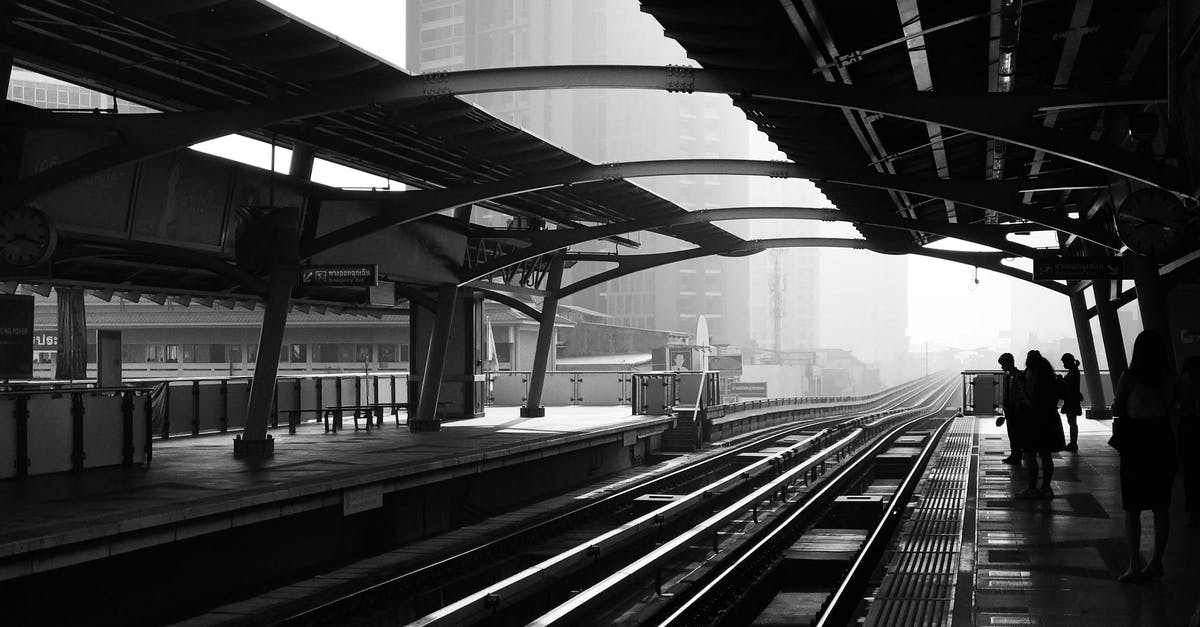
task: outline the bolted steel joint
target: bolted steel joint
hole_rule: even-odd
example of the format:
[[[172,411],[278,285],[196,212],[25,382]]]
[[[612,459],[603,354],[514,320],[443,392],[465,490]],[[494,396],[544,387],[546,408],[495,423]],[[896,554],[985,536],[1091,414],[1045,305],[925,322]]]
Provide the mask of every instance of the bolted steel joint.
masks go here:
[[[674,65],[666,66],[665,84],[667,92],[693,93],[695,88],[695,83],[694,68],[688,66]]]
[[[423,95],[429,99],[435,99],[445,97],[452,94],[448,73],[446,72],[434,72],[422,75],[422,83]]]

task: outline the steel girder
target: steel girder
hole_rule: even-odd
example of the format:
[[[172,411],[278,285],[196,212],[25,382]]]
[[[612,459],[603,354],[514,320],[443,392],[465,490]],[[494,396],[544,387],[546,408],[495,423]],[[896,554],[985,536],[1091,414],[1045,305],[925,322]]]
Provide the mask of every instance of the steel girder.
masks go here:
[[[840,238],[800,237],[752,240],[745,244],[719,251],[700,248],[696,248],[672,252],[635,255],[621,255],[597,253],[568,253],[567,260],[615,263],[616,267],[575,282],[558,290],[558,296],[561,298],[614,279],[640,271],[686,260],[717,254],[739,256],[754,254],[770,248],[838,248],[868,250],[884,254],[912,254],[945,260],[986,269],[1032,283],[1063,294],[1068,294],[1068,288],[1057,283],[1034,281],[1031,273],[1004,265],[1001,260],[1009,255],[1005,253],[954,251],[917,247],[890,250],[877,247],[864,239]]]
[[[649,176],[715,174],[800,178],[899,191],[946,199],[995,211],[1078,236],[1109,248],[1120,249],[1114,237],[1083,221],[1072,220],[1022,205],[1018,197],[1027,191],[1089,187],[1104,185],[1091,177],[1072,174],[1044,177],[1035,181],[965,181],[883,174],[867,170],[805,167],[786,162],[720,159],[676,159],[575,166],[530,176],[447,189],[395,192],[324,190],[323,200],[352,200],[378,203],[381,209],[379,214],[321,236],[301,255],[308,256],[370,234],[387,227],[413,221],[447,209],[518,194],[579,183]]]
[[[929,233],[988,246],[1009,253],[1015,257],[1032,257],[1046,255],[1041,250],[1007,240],[1003,234],[1024,226],[1008,225],[981,226],[946,223],[924,223],[900,218],[856,219],[837,209],[800,207],[732,207],[692,211],[684,215],[656,217],[576,229],[535,232],[530,235],[531,245],[477,267],[465,269],[462,284],[488,276],[512,265],[574,245],[614,235],[690,223],[750,219],[788,219],[838,221]]]
[[[972,96],[907,92],[806,80],[787,72],[709,70],[686,67],[584,65],[485,69],[424,75],[217,110],[132,115],[58,114],[42,111],[7,111],[3,124],[25,127],[82,128],[114,132],[116,142],[9,185],[3,205],[18,204],[63,184],[121,164],[132,162],[227,134],[245,132],[281,122],[395,101],[497,92],[579,88],[618,88],[730,94],[745,99],[791,102],[861,110],[949,127],[1025,146],[1090,165],[1110,173],[1183,194],[1193,193],[1186,174],[1178,168],[1156,163],[1134,153],[1049,129],[1034,121],[1034,113],[1063,109],[1160,102],[1166,95],[1125,90],[1028,92]]]

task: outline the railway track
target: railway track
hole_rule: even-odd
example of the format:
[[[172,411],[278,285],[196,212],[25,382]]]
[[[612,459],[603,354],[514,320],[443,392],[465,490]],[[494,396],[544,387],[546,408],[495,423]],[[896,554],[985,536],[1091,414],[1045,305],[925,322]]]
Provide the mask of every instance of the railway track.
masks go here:
[[[554,613],[560,599],[578,602],[591,596],[586,592],[612,578],[654,580],[650,604],[639,600],[636,592],[626,600],[635,614],[655,613],[655,599],[674,598],[663,594],[664,574],[677,571],[661,553],[673,553],[687,571],[695,558],[682,549],[696,546],[696,524],[708,524],[703,543],[715,555],[725,556],[774,518],[782,505],[805,497],[833,483],[822,476],[831,468],[848,465],[856,449],[884,437],[893,424],[918,422],[936,398],[947,397],[955,382],[943,380],[920,380],[894,390],[866,411],[805,421],[760,432],[700,458],[694,463],[641,481],[507,535],[422,566],[289,616],[276,624],[463,624],[482,623],[521,624],[545,615],[548,622],[584,622],[580,610],[592,618],[599,616],[590,604],[557,617]],[[656,573],[629,573],[628,566],[655,554]],[[595,598],[611,600],[617,592],[606,591]],[[621,623],[619,611],[610,618]]]

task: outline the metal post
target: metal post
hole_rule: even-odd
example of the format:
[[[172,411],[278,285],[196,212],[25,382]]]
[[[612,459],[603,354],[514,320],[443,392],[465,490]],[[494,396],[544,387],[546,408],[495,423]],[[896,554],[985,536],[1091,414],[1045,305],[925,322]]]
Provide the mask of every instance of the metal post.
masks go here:
[[[122,437],[122,466],[131,466],[133,463],[134,446],[133,441],[133,391],[125,391],[121,393]]]
[[[276,223],[277,228],[275,257],[272,261],[270,285],[266,294],[266,306],[263,315],[263,327],[258,336],[258,357],[254,362],[254,379],[250,389],[250,403],[246,411],[246,428],[241,437],[234,439],[234,458],[268,458],[275,453],[275,440],[265,432],[275,398],[275,378],[280,370],[280,351],[283,346],[283,330],[287,327],[289,306],[292,301],[292,291],[299,273],[299,261],[294,248],[299,245],[299,216],[292,211],[283,210]]]
[[[71,468],[72,472],[79,472],[83,470],[86,456],[84,445],[84,427],[83,423],[84,415],[82,392],[72,392],[71,397],[72,441]]]
[[[228,380],[222,379],[220,383],[221,412],[219,420],[219,429],[221,433],[227,432],[229,419],[228,406]]]
[[[1087,308],[1084,294],[1080,291],[1074,291],[1069,295],[1072,315],[1077,337],[1083,374],[1091,403],[1091,410],[1094,415],[1104,411],[1108,407],[1104,395],[1098,367],[1094,339],[1091,330],[1090,322],[1086,312]],[[1097,415],[1092,417],[1101,417]]]
[[[1098,280],[1093,282],[1093,289],[1102,341],[1106,355],[1112,386],[1115,391],[1121,376],[1127,367],[1124,344],[1120,328],[1120,323],[1111,301],[1111,282],[1106,280]]]
[[[1175,371],[1174,350],[1167,309],[1167,300],[1160,276],[1157,262],[1147,257],[1134,255],[1135,285],[1138,305],[1144,329],[1156,331],[1163,341],[1171,373]]]
[[[440,427],[436,412],[445,362],[458,294],[458,286],[453,284],[443,284],[439,289],[436,317],[429,341],[424,367],[421,373],[420,387],[417,399],[417,410],[415,420],[409,419],[410,431],[438,431]]]
[[[200,410],[200,384],[198,380],[193,380],[191,385],[192,407],[191,428],[193,436],[198,436],[200,432],[200,423],[201,419]]]
[[[555,254],[551,260],[545,289],[546,293],[543,303],[533,367],[531,372],[526,404],[520,411],[521,417],[540,417],[545,415],[545,409],[541,405],[542,394],[551,351],[558,300],[558,292],[561,286],[564,256],[561,252]]]
[[[30,464],[29,453],[28,428],[29,413],[28,408],[28,394],[19,393],[14,396],[14,407],[13,411],[15,424],[15,472],[17,478],[24,478],[28,476],[28,468]]]

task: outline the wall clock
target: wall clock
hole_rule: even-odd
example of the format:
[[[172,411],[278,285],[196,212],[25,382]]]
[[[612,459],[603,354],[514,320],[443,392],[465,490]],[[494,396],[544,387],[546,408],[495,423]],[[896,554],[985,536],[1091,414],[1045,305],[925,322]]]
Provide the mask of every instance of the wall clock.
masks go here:
[[[1190,242],[1188,208],[1175,195],[1156,187],[1149,187],[1133,192],[1122,202],[1115,215],[1117,233],[1123,243],[1135,253],[1163,259],[1182,253]]]
[[[0,211],[0,261],[16,267],[30,268],[46,262],[53,253],[57,240],[57,232],[51,219],[41,210],[31,206],[21,206]]]

